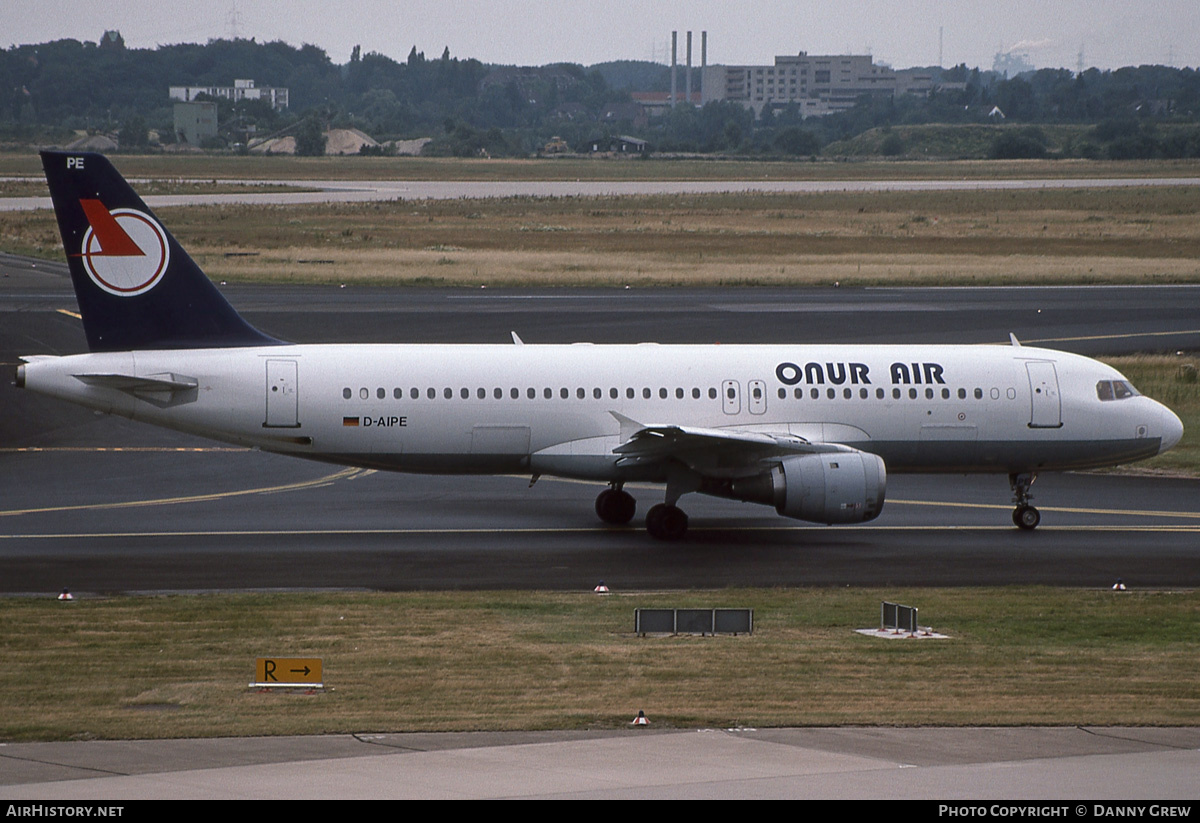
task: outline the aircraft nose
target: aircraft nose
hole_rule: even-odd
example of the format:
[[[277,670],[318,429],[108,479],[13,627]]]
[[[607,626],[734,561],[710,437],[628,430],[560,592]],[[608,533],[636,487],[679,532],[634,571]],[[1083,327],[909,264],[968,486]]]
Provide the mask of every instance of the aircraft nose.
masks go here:
[[[1160,406],[1161,425],[1162,437],[1160,448],[1160,453],[1166,452],[1177,444],[1183,436],[1183,425],[1179,417],[1165,406]]]

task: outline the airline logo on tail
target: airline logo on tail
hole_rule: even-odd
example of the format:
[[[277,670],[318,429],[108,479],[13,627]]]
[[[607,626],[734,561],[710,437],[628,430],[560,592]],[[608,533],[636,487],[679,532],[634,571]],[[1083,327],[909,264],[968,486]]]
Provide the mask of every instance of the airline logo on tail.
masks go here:
[[[149,291],[161,280],[169,265],[169,248],[165,231],[156,221],[144,212],[127,208],[110,210],[98,199],[80,198],[80,203],[89,224],[82,241],[80,255],[84,268],[93,282],[105,292],[122,297],[136,296]]]

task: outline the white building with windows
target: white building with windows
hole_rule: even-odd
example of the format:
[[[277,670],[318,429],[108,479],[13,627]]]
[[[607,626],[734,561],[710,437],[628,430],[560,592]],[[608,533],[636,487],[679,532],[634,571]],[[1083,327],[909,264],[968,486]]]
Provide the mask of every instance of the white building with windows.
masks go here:
[[[192,102],[201,93],[216,99],[227,99],[236,102],[246,100],[267,100],[274,109],[281,110],[288,107],[288,88],[282,87],[256,86],[253,79],[239,79],[234,81],[233,87],[198,86],[169,86],[169,98],[182,102]]]
[[[760,117],[764,108],[797,105],[804,117],[824,115],[852,108],[861,96],[871,94],[893,96],[898,82],[895,73],[890,67],[874,64],[871,55],[816,56],[801,52],[797,55],[777,56],[772,66],[736,66],[714,65],[702,68],[702,104],[714,101],[735,102],[752,109]]]

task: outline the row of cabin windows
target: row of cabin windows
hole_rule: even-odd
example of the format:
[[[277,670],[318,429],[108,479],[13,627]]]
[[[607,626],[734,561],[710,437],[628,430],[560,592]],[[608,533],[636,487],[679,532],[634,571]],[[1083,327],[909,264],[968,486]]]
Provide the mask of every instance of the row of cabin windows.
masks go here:
[[[794,400],[804,399],[805,389],[797,386],[793,391]],[[928,387],[924,389],[924,398],[930,400],[934,399],[936,395],[935,389]],[[941,399],[951,399],[952,394],[950,388],[944,387],[940,389]],[[907,391],[908,399],[918,399],[919,393],[917,388],[910,387]],[[810,399],[820,399],[821,390],[814,387],[809,389]],[[858,390],[859,399],[868,399],[870,395],[870,390],[864,387]],[[886,395],[885,388],[877,387],[874,393],[876,399],[884,399]],[[845,387],[842,391],[843,399],[852,399],[854,394],[853,389]],[[891,391],[892,399],[901,399],[903,395],[901,388],[895,387]],[[960,387],[957,391],[957,398],[961,400],[967,399],[968,395],[967,389]],[[837,395],[837,390],[833,388],[827,388],[826,393],[827,399],[835,399]],[[783,400],[788,398],[788,390],[784,388],[778,388],[778,398]],[[974,398],[978,400],[983,399],[983,390],[976,387],[973,391]],[[993,390],[993,397],[998,399],[998,390]]]
[[[439,391],[432,386],[424,390],[412,386],[407,393],[408,399],[437,399]],[[446,386],[440,393],[444,399],[454,399],[456,390]],[[488,389],[480,387],[473,392],[478,400],[488,399]],[[574,390],[575,399],[586,400],[588,393],[585,388],[579,387]],[[499,400],[505,397],[504,389],[497,387],[491,390],[492,399]],[[554,399],[555,393],[552,388],[546,387],[541,390],[542,399]],[[537,399],[539,393],[536,388],[530,387],[525,390],[526,399]],[[458,396],[465,400],[472,397],[470,388],[463,387],[458,390]],[[521,390],[513,387],[508,390],[509,399],[516,400],[521,398]],[[570,399],[572,391],[563,386],[558,392],[559,399]],[[605,392],[596,386],[591,391],[592,399],[603,399]],[[804,398],[805,388],[795,387],[792,395],[797,401]],[[923,392],[925,399],[932,400],[936,395],[934,387],[926,387]],[[638,393],[633,387],[624,389],[625,399],[635,399]],[[704,394],[700,388],[692,387],[690,397],[698,401]],[[394,399],[404,399],[406,390],[394,387],[392,394]],[[640,392],[642,399],[650,399],[655,395],[652,389],[645,387]],[[657,391],[659,399],[668,399],[671,391],[661,386]],[[369,388],[361,387],[358,392],[360,399],[367,400],[371,395]],[[607,392],[609,399],[619,399],[621,392],[613,386]],[[754,400],[762,400],[762,388],[755,387],[750,390]],[[907,391],[908,399],[919,399],[919,389],[910,387]],[[387,390],[380,386],[375,391],[376,398],[381,400],[387,397]],[[813,387],[808,390],[811,399],[820,399],[821,389]],[[677,387],[674,391],[674,398],[682,400],[687,394],[683,388]],[[870,398],[870,390],[862,386],[858,391],[859,399]],[[941,399],[951,399],[951,389],[942,386],[940,393]],[[874,390],[876,399],[886,399],[885,388],[879,387]],[[836,399],[838,391],[832,387],[824,390],[828,399]],[[708,399],[715,400],[718,396],[717,388],[710,388],[706,389]],[[854,389],[843,388],[842,393],[843,399],[853,399]],[[958,399],[965,400],[968,396],[967,388],[959,388],[956,393]],[[902,389],[896,387],[891,390],[892,399],[902,399]],[[345,387],[342,393],[345,400],[353,399],[352,388]],[[782,400],[788,399],[788,389],[780,387],[777,396]],[[972,393],[976,400],[983,399],[983,389],[975,388]],[[738,393],[731,386],[727,391],[729,399],[735,399]],[[999,389],[992,389],[992,399],[999,399]],[[1011,388],[1008,393],[1011,400],[1016,394]]]
[[[439,396],[439,391],[432,386],[423,391],[415,386],[408,389],[407,398],[415,400],[424,397],[431,400]],[[454,388],[446,387],[441,390],[440,395],[445,399],[453,399],[456,395]],[[488,399],[489,391],[481,386],[473,393],[478,400]],[[471,399],[472,390],[464,386],[456,392],[461,399]],[[495,386],[490,393],[495,400],[504,399],[505,390]],[[513,387],[508,390],[508,397],[513,400],[521,399],[520,388]],[[526,399],[537,399],[539,395],[538,389],[530,387],[525,390]],[[553,399],[555,395],[554,389],[546,387],[541,390],[542,399]],[[586,399],[588,395],[587,389],[579,387],[574,390],[575,399]],[[558,390],[558,396],[562,399],[569,399],[573,392],[565,386]],[[359,399],[368,400],[372,394],[368,388],[363,387],[358,390]],[[591,390],[592,399],[603,399],[605,393],[601,388],[596,387]],[[647,386],[640,391],[642,399],[652,399],[654,392]],[[392,393],[393,399],[405,399],[405,390],[396,387]],[[376,399],[387,399],[387,390],[379,386],[375,391]],[[621,391],[612,386],[607,392],[609,399],[618,399]],[[626,399],[635,399],[638,393],[633,387],[624,389]],[[690,391],[692,399],[702,399],[702,389],[693,387]],[[674,393],[675,399],[684,399],[686,395],[684,388],[675,388]],[[667,388],[659,388],[657,392],[660,399],[668,399],[670,393]],[[347,386],[342,392],[343,398],[348,400],[353,397],[353,390]],[[710,387],[707,391],[708,398],[714,400],[718,397],[717,389]]]

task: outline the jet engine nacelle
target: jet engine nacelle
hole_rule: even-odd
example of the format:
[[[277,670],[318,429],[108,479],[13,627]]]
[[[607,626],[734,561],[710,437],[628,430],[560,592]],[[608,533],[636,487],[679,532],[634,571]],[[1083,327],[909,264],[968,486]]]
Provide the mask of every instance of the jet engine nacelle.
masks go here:
[[[833,524],[866,522],[877,517],[883,507],[886,491],[886,469],[883,460],[877,455],[859,451],[848,451],[786,456],[769,471],[753,477],[704,482],[701,492],[724,497],[773,505],[780,515],[806,521]]]

